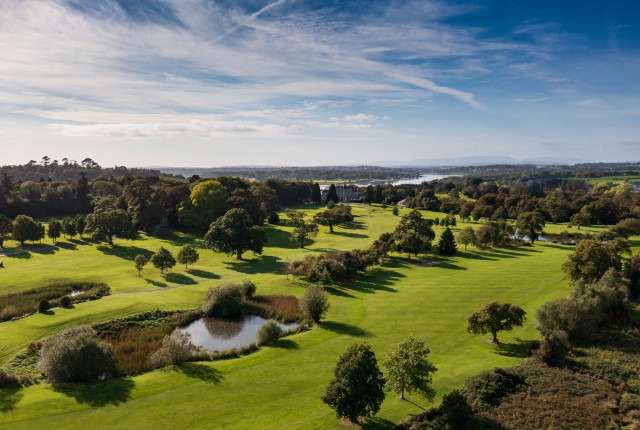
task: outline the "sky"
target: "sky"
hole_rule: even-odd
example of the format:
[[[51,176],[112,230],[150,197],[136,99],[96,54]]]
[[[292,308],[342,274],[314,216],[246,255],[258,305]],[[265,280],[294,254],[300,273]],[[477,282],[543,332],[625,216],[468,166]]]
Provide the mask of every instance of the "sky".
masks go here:
[[[229,165],[352,165],[471,156],[507,156],[519,159],[551,158],[591,161],[640,161],[640,2],[634,0],[546,1],[488,0],[484,1],[214,0],[0,0],[0,164],[19,164],[49,156],[52,160],[92,158],[102,165],[207,167]]]

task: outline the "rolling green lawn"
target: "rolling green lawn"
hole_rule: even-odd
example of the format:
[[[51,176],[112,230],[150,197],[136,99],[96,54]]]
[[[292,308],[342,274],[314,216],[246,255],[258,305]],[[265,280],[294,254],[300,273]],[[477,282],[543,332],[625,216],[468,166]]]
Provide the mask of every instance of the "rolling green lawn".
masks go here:
[[[329,287],[331,308],[325,322],[309,331],[295,335],[237,360],[195,363],[159,370],[135,377],[117,378],[96,384],[71,384],[56,388],[43,384],[17,390],[0,389],[0,428],[57,428],[78,427],[101,428],[302,428],[319,429],[342,428],[333,411],[320,401],[337,359],[351,343],[365,341],[372,345],[380,361],[399,341],[411,334],[424,337],[431,349],[431,358],[439,370],[433,379],[439,398],[474,374],[493,367],[514,364],[525,356],[527,348],[536,337],[534,310],[545,301],[568,294],[570,287],[563,281],[560,266],[572,248],[553,244],[536,243],[535,247],[505,248],[483,251],[471,250],[446,259],[429,255],[421,260],[441,262],[433,267],[418,267],[415,260],[397,256],[352,283]],[[192,235],[177,234],[167,239],[143,237],[135,241],[117,241],[117,246],[89,244],[66,249],[3,258],[7,267],[0,271],[0,292],[32,287],[54,278],[106,281],[115,294],[46,315],[41,314],[0,324],[0,365],[4,364],[34,339],[44,339],[70,325],[98,322],[153,309],[178,309],[198,306],[209,287],[227,279],[252,278],[258,286],[258,294],[303,294],[303,284],[292,284],[282,273],[282,262],[314,252],[365,247],[382,232],[392,230],[398,221],[389,208],[353,206],[356,222],[329,235],[327,227],[302,251],[288,241],[288,226],[267,227],[269,242],[261,258],[248,255],[243,263],[201,248],[201,260],[192,269],[176,268],[164,276],[148,265],[139,278],[131,260],[138,253],[151,253],[161,245],[175,252],[181,244],[195,241]],[[486,342],[485,336],[471,336],[466,331],[466,317],[491,300],[509,301],[523,307],[530,315],[524,327],[498,335],[503,343],[497,347]],[[400,401],[394,393],[388,395],[378,416],[366,428],[386,427],[410,414],[418,413],[430,404],[417,396],[410,397],[413,403]],[[426,212],[427,217],[443,216]],[[202,248],[201,239],[194,242]]]

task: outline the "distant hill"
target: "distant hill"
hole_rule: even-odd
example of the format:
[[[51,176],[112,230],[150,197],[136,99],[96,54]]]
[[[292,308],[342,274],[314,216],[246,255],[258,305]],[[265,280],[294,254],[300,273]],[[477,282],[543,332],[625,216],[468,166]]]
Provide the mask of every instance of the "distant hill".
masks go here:
[[[519,165],[523,164],[534,165],[565,165],[583,163],[587,163],[590,161],[574,158],[563,158],[541,157],[537,158],[520,160],[506,156],[468,156],[464,157],[429,159],[419,159],[407,161],[381,161],[372,164],[390,167],[390,166],[425,167],[442,167],[465,166],[509,165]]]

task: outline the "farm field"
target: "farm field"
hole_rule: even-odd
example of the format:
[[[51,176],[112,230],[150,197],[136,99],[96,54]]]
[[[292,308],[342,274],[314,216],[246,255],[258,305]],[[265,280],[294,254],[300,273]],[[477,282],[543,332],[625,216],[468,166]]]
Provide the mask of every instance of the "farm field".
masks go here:
[[[334,413],[320,399],[331,377],[337,358],[354,342],[368,341],[381,361],[389,350],[410,334],[424,337],[431,349],[431,359],[438,368],[434,378],[437,400],[470,376],[496,366],[509,366],[524,358],[530,343],[538,338],[533,312],[542,303],[568,294],[570,287],[562,278],[561,267],[572,247],[538,242],[532,247],[510,247],[481,251],[460,246],[457,256],[444,258],[430,254],[418,260],[396,255],[354,282],[329,287],[331,307],[325,321],[308,332],[298,333],[243,357],[225,361],[190,363],[133,377],[117,378],[96,384],[70,384],[55,388],[42,384],[26,388],[0,391],[0,427],[22,428],[71,427],[110,428],[152,427],[193,428],[342,428]],[[302,294],[305,284],[288,281],[282,270],[284,261],[309,253],[364,248],[382,233],[393,229],[398,220],[390,209],[354,205],[355,221],[331,234],[324,226],[304,250],[289,241],[289,226],[267,226],[268,243],[261,257],[246,254],[243,262],[203,249],[201,238],[179,232],[166,239],[143,236],[135,241],[116,240],[116,247],[95,243],[4,257],[6,268],[0,270],[0,293],[31,288],[54,279],[103,281],[111,287],[111,296],[15,321],[0,323],[0,367],[26,347],[31,340],[44,339],[71,325],[104,321],[154,309],[183,309],[199,306],[207,289],[225,280],[252,279],[258,286],[258,294]],[[495,346],[465,331],[467,316],[473,311],[492,300],[513,302],[528,312],[525,326],[500,335],[501,345]],[[161,245],[175,253],[185,242],[200,247],[200,262],[188,269],[177,266],[164,276],[148,265],[138,278],[132,259],[137,253],[149,256]],[[408,403],[389,393],[378,415],[365,428],[385,428],[410,414],[418,413],[431,404],[416,396]],[[566,230],[566,224],[548,225],[544,231],[556,233]],[[438,261],[431,267],[416,266],[415,262]],[[442,217],[441,213],[422,212],[428,218]],[[580,232],[597,232],[599,227],[583,227]],[[454,231],[466,226],[476,223],[459,223]]]

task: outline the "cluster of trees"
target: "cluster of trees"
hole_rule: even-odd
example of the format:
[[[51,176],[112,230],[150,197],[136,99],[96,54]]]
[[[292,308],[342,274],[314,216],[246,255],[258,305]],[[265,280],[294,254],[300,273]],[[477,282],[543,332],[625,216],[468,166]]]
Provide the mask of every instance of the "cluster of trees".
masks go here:
[[[235,315],[241,312],[243,304],[254,296],[257,288],[255,284],[251,280],[246,280],[241,283],[235,282],[227,282],[215,287],[210,288],[207,292],[202,308],[203,313],[208,316],[219,317],[225,317]]]
[[[161,273],[174,267],[177,263],[184,264],[187,269],[189,264],[195,264],[199,259],[199,254],[196,248],[189,244],[186,244],[179,249],[176,257],[168,250],[162,246],[151,256],[149,260],[142,254],[137,254],[134,258],[134,264],[140,276],[142,270],[147,263],[150,261],[155,268],[160,269]]]
[[[338,359],[334,372],[334,379],[330,382],[322,399],[328,406],[335,410],[337,416],[348,420],[352,423],[358,423],[360,419],[373,416],[378,412],[385,397],[385,391],[399,392],[403,400],[405,392],[409,394],[415,392],[429,400],[435,399],[435,391],[432,387],[432,378],[437,369],[428,358],[430,351],[423,339],[410,336],[397,346],[395,350],[390,351],[382,364],[386,371],[386,376],[379,368],[375,354],[368,344],[354,344]]]

